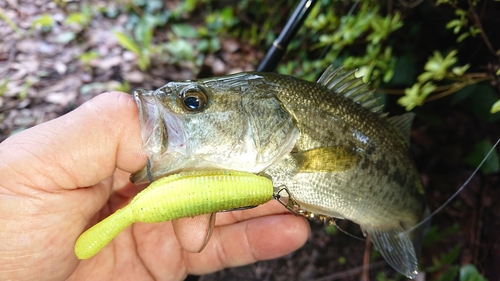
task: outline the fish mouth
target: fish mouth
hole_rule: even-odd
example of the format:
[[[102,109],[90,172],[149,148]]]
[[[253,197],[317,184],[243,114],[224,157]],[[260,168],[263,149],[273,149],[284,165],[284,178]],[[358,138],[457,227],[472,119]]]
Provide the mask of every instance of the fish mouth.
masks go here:
[[[154,180],[166,174],[159,174],[159,169],[157,168],[164,160],[173,149],[179,154],[179,148],[184,148],[185,140],[180,118],[175,113],[171,112],[164,107],[156,95],[156,91],[136,90],[133,96],[139,111],[139,115],[143,148],[148,157],[150,167],[149,168],[151,174],[148,176],[146,168],[145,168],[131,175],[130,180],[136,184],[150,182],[149,176],[153,176]]]
[[[134,99],[138,107],[141,130],[141,135],[143,143],[143,147],[149,157],[158,153],[162,154],[167,148],[163,141],[164,139],[168,139],[168,135],[167,131],[162,129],[165,125],[162,119],[159,115],[157,101],[156,97],[154,95],[154,91],[136,90],[134,93]]]

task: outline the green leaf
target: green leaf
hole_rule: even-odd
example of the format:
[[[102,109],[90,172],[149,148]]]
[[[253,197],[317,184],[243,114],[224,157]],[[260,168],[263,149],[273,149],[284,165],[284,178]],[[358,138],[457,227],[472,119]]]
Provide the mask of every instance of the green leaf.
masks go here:
[[[141,41],[143,45],[144,48],[148,49],[150,48],[153,36],[153,28],[148,28],[150,29],[147,29],[144,35],[144,36]]]
[[[433,72],[424,72],[418,76],[417,80],[421,83],[428,81],[433,79],[435,75]]]
[[[168,42],[169,43],[165,44],[165,49],[171,54],[174,59],[174,63],[182,60],[193,61],[193,60],[195,56],[195,50],[193,46],[186,41],[181,39],[176,40]]]
[[[79,59],[81,63],[86,65],[90,63],[93,60],[99,57],[98,51],[92,50],[81,54],[78,58]]]
[[[84,26],[88,24],[90,20],[90,16],[91,15],[80,12],[74,12],[76,13],[72,13],[66,18],[65,23],[70,25],[71,24],[75,24],[83,27]]]
[[[193,11],[196,6],[197,2],[197,0],[186,0],[184,3],[184,7],[185,11],[189,13],[189,12]]]
[[[42,15],[36,18],[32,23],[32,29],[33,29],[38,26],[41,26],[42,30],[46,31],[51,29],[54,24],[54,20],[51,15],[46,14],[42,14]]]
[[[466,39],[466,38],[470,36],[470,33],[468,32],[466,32],[462,34],[457,38],[457,41],[456,39],[457,43],[459,43]]]
[[[2,97],[7,90],[7,86],[9,81],[10,81],[10,78],[8,77],[4,79],[3,79],[0,84],[0,97]]]
[[[219,39],[216,37],[215,37],[209,40],[209,48],[210,52],[216,52],[220,50],[221,49],[221,45]]]
[[[481,29],[474,26],[471,26],[470,29],[469,29],[472,36],[476,36],[476,35],[481,33]]]
[[[458,26],[458,31],[456,31],[454,30],[455,35],[460,30],[462,22],[461,24],[461,21],[459,19],[455,19],[447,23],[445,27],[448,29],[452,29],[452,28],[456,29]]]
[[[141,71],[144,71],[149,67],[150,63],[150,56],[147,54],[141,54],[139,57],[139,59],[137,61],[138,66]]]
[[[410,88],[405,89],[405,96],[401,97],[397,102],[401,105],[405,107],[408,112],[415,107],[422,105],[426,97],[434,91],[436,87],[432,82],[428,82],[424,84],[416,83]]]
[[[372,72],[373,70],[373,65],[367,65],[360,67],[356,72],[356,76],[361,77],[362,77],[362,80],[366,83],[368,83]]]
[[[234,16],[232,7],[229,6],[224,8],[220,11],[220,15],[223,20],[227,26],[230,26],[235,23],[236,19]]]
[[[488,139],[484,139],[476,144],[471,152],[464,160],[465,163],[473,167],[477,167],[492,148],[492,143]],[[481,169],[481,170],[485,175],[497,173],[500,170],[499,157],[495,149],[485,161]]]
[[[188,38],[198,38],[199,36],[199,34],[197,30],[191,26],[187,24],[174,24],[176,25],[172,25],[172,30],[175,35],[179,37]]]
[[[197,50],[201,53],[208,51],[209,47],[209,39],[201,39],[196,46]]]
[[[461,17],[465,17],[466,16],[466,12],[464,10],[460,9],[455,9],[455,14]]]
[[[452,68],[452,73],[457,76],[459,76],[459,77],[464,75],[464,74],[470,66],[471,65],[467,64],[465,65],[460,67],[456,67]]]
[[[424,67],[428,74],[422,75],[418,77],[419,82],[423,82],[431,78],[437,81],[443,80],[447,73],[449,67],[453,66],[457,61],[457,57],[456,59],[457,51],[453,49],[447,56],[443,58],[440,52],[435,51],[432,57],[430,57]]]
[[[482,275],[479,272],[475,266],[471,264],[467,264],[467,265],[461,267],[460,270],[460,281],[487,281],[487,279]]]
[[[495,102],[492,107],[490,111],[491,114],[494,114],[500,111],[500,100],[499,100]]]
[[[118,31],[115,31],[115,36],[117,39],[119,44],[126,49],[136,54],[136,55],[140,55],[141,53],[140,47],[126,34]]]
[[[145,16],[143,16],[139,21],[137,25],[134,29],[134,37],[137,41],[141,43],[143,49],[148,49],[150,48],[154,30],[155,24],[155,20],[153,16],[149,15]]]

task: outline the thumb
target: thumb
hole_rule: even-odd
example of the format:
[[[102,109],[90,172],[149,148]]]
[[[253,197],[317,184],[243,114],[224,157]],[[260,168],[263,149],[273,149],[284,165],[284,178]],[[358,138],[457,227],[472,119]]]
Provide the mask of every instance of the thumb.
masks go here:
[[[8,186],[28,187],[28,190],[55,193],[80,189],[72,195],[79,197],[78,203],[87,216],[92,216],[101,208],[108,198],[113,184],[112,176],[117,168],[130,173],[138,170],[145,165],[147,157],[143,152],[137,107],[131,95],[118,92],[111,92],[98,96],[71,112],[61,117],[26,130],[7,139],[1,144],[0,157],[8,168],[2,171],[2,176],[9,182]],[[80,188],[92,186],[96,187],[86,190]]]
[[[142,150],[139,121],[136,105],[132,97],[126,93],[112,92],[98,96],[71,112],[61,117],[26,130],[7,139],[1,144],[0,157],[8,168],[6,178],[12,177],[19,183],[48,191],[69,190],[94,185],[111,176],[117,167],[128,172],[136,171],[146,164],[146,156]]]

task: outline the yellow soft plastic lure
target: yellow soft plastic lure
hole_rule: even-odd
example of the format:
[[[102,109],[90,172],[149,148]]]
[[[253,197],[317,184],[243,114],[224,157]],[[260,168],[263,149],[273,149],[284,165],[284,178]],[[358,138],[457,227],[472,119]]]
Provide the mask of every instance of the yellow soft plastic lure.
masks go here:
[[[95,255],[111,241],[117,235],[128,226],[136,222],[157,223],[182,218],[251,206],[255,206],[267,202],[273,198],[273,186],[271,180],[264,177],[244,172],[221,170],[205,171],[185,172],[165,177],[154,182],[134,197],[130,204],[119,210],[87,230],[77,240],[75,246],[75,254],[80,259],[87,259]]]

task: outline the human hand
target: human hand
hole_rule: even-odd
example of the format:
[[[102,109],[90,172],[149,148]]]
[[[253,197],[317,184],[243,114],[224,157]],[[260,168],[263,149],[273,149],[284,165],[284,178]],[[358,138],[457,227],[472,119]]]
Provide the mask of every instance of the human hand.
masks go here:
[[[137,109],[132,97],[126,94],[114,92],[101,95],[64,116],[21,132],[0,143],[0,279],[29,280],[84,280],[139,279],[181,280],[188,274],[206,274],[223,268],[248,264],[259,260],[275,258],[295,250],[305,242],[309,232],[307,221],[289,214],[275,201],[250,210],[221,213],[217,215],[216,225],[211,240],[201,253],[189,253],[182,248],[175,236],[171,222],[152,224],[137,223],[127,228],[99,253],[89,260],[79,261],[73,251],[75,241],[84,230],[128,203],[141,189],[128,181],[129,174],[145,166],[146,157],[142,149]]]

